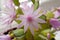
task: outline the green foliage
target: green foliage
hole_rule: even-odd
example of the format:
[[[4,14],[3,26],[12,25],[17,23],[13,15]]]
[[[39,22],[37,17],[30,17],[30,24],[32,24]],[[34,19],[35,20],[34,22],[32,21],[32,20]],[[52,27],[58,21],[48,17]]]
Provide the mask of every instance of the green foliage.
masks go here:
[[[19,7],[16,11],[17,15],[22,14],[23,14],[23,12],[21,8]]]
[[[50,39],[54,38],[54,34],[52,33],[50,29],[44,29],[46,30],[42,30],[41,33],[43,35],[46,37],[47,37],[47,33],[50,33]]]
[[[30,0],[34,3],[32,4],[35,4],[35,0]]]
[[[36,10],[39,6],[39,1],[31,0],[34,5],[34,10]]]
[[[30,31],[31,30],[28,30],[25,35],[26,40],[34,40],[34,38]]]
[[[20,36],[22,37],[16,37],[16,40],[24,40],[24,36]]]
[[[20,37],[16,37],[16,40],[24,40],[24,36]]]
[[[13,0],[14,4],[17,6],[19,6],[20,5],[19,0]]]
[[[39,1],[35,1],[34,6],[34,10],[36,10],[39,6]]]
[[[47,20],[48,19],[55,17],[54,16],[53,12],[49,11],[46,13]]]
[[[14,37],[14,39],[12,40],[24,40],[24,36],[20,36],[22,37]]]
[[[39,36],[39,35],[41,31],[39,30],[40,31],[36,31],[34,36],[34,40],[44,40],[40,37]]]
[[[19,20],[14,20],[19,24],[22,22]]]
[[[37,36],[34,36],[34,40],[44,40],[40,37],[38,36],[40,35],[35,35]]]
[[[41,24],[42,29],[41,30],[49,29],[50,28],[50,24],[48,23],[43,23],[45,24]]]
[[[17,29],[12,32],[15,36],[16,37],[20,37],[24,35],[24,30],[22,29]]]
[[[45,15],[41,15],[43,16],[38,17],[44,20],[46,20],[46,16]]]
[[[41,34],[39,34],[40,40],[48,40],[47,37]]]
[[[50,29],[46,29],[42,31],[41,30],[41,34],[44,34],[42,35],[47,36],[47,33],[50,33]]]
[[[18,8],[16,11],[16,17],[18,18],[20,14],[23,14],[23,12],[21,8]],[[19,24],[22,22],[19,20],[14,20]]]

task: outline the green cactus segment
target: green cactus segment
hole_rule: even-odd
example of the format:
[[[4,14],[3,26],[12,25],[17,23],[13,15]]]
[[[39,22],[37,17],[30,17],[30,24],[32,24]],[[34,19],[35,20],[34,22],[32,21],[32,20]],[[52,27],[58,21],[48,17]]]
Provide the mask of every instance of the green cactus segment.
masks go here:
[[[14,37],[14,39],[12,40],[24,40],[25,39],[24,36],[20,36],[22,37]]]
[[[19,37],[24,35],[24,30],[22,29],[17,29],[13,31],[13,34],[16,36],[14,37]]]
[[[20,36],[22,37],[16,37],[16,40],[24,40],[24,36]]]

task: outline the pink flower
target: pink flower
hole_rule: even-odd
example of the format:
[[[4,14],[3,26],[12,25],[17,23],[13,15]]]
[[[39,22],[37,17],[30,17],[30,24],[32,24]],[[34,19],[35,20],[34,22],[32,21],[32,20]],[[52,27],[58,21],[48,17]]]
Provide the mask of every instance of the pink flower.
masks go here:
[[[8,24],[13,23],[11,22],[15,19],[15,15],[16,15],[14,7],[13,2],[12,0],[7,0],[3,1],[4,5],[4,9],[3,7],[1,11],[0,12],[1,13],[3,13],[7,15],[0,19],[2,20],[4,24]]]
[[[8,35],[2,35],[1,37],[0,35],[0,40],[12,40],[10,36]]]
[[[58,8],[57,9],[54,13],[55,17],[54,15],[54,18],[58,18],[60,15],[60,7]]]
[[[50,24],[51,24],[53,28],[58,29],[56,28],[60,28],[60,23],[59,19],[55,19],[53,18],[51,19],[50,20]]]
[[[33,35],[34,35],[34,29],[38,30],[39,26],[38,23],[46,23],[44,20],[39,18],[42,14],[40,14],[39,15],[40,9],[41,11],[40,6],[35,12],[32,5],[32,7],[29,7],[25,2],[24,4],[26,5],[22,5],[25,7],[23,8],[22,9],[24,13],[25,14],[19,16],[21,17],[17,18],[22,21],[19,25],[18,28],[20,28],[24,26],[24,34],[28,29],[28,27]]]

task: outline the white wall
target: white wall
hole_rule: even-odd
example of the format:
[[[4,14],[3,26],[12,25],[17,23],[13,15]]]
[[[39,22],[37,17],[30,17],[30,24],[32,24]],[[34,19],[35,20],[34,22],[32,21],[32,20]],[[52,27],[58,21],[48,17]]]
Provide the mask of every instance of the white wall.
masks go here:
[[[44,0],[46,1],[42,0],[41,1],[41,8],[45,10],[51,10],[51,9],[56,7],[60,7],[60,0]]]

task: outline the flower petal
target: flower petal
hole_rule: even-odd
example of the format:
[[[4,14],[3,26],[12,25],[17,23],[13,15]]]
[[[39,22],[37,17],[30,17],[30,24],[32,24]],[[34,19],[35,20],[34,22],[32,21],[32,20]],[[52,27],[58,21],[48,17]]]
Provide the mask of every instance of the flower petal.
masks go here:
[[[32,22],[33,27],[37,30],[39,29],[38,23],[36,22]]]
[[[24,28],[24,33],[27,31],[29,24],[26,22],[25,21]]]
[[[4,5],[5,7],[1,10],[5,10],[5,12],[10,12],[6,14],[14,14],[15,12],[14,5],[13,4],[13,0],[6,0],[4,1]]]
[[[30,25],[30,30],[33,36],[34,34],[34,30],[33,25],[30,24],[29,27]]]
[[[33,15],[36,16],[38,15],[41,9],[40,7],[35,11],[34,11]]]
[[[12,40],[9,35],[2,35],[1,37],[0,35],[0,40]]]
[[[32,14],[33,14],[34,9],[34,5],[32,5],[29,10],[31,11],[29,11],[31,15]]]
[[[37,18],[41,16],[42,15],[44,14],[39,14],[37,15],[33,18]]]
[[[22,21],[18,26],[17,28],[19,28],[23,27],[24,23],[24,21]]]
[[[52,19],[51,18],[50,23],[54,28],[58,28],[60,25],[60,21],[57,19]]]
[[[29,7],[27,4],[29,2],[26,1],[21,3],[19,4],[21,4],[21,8],[25,10],[30,8]]]
[[[21,8],[22,8],[22,9],[25,15],[28,14],[29,11],[30,11],[29,9],[31,8],[27,4],[29,3],[27,1],[21,3],[21,6],[22,6]],[[27,12],[28,11],[28,12]]]
[[[17,20],[23,20],[24,18],[24,16],[23,15],[19,15],[19,19],[18,17]]]
[[[6,19],[6,20],[1,23],[3,24],[10,24],[12,22],[9,22],[13,20],[9,18],[10,19]]]
[[[9,4],[4,4],[10,8],[13,6],[13,0],[6,0],[5,2]]]
[[[45,23],[47,22],[42,19],[37,18],[35,21],[39,23]]]
[[[60,15],[60,14],[57,10],[55,13],[54,11],[54,18],[58,18]]]

